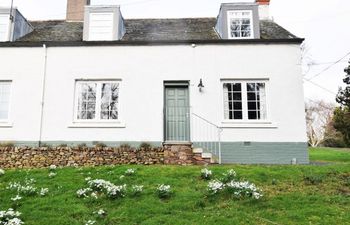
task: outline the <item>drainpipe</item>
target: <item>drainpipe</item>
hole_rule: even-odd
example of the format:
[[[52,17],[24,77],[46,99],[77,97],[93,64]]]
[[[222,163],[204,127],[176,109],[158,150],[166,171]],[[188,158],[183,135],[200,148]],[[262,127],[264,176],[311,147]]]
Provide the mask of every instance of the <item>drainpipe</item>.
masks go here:
[[[47,48],[46,44],[43,44],[44,55],[43,70],[43,71],[42,90],[40,106],[40,121],[39,134],[39,138],[38,145],[40,148],[42,140],[43,120],[44,105],[45,89],[46,83],[47,65]]]

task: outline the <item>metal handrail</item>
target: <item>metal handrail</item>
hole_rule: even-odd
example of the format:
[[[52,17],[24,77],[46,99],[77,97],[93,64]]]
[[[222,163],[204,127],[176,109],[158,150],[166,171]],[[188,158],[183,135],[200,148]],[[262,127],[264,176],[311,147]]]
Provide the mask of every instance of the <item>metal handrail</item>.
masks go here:
[[[194,117],[200,119],[200,121],[204,122],[206,124],[202,124],[200,128],[200,131],[206,133],[207,137],[205,137],[205,141],[199,141],[199,145],[204,149],[202,150],[209,152],[218,157],[219,164],[223,163],[222,162],[221,151],[221,138],[222,128],[212,122],[197,114],[193,112],[191,112],[191,129],[192,127],[191,131],[192,137],[197,136],[192,133],[197,131],[196,130],[193,126],[195,126],[194,121]],[[214,129],[213,133],[210,132],[212,130],[206,125],[210,125],[212,129]],[[217,137],[213,137],[214,132],[216,136]],[[217,142],[219,144],[216,144],[216,140]],[[202,134],[199,135],[202,136]]]

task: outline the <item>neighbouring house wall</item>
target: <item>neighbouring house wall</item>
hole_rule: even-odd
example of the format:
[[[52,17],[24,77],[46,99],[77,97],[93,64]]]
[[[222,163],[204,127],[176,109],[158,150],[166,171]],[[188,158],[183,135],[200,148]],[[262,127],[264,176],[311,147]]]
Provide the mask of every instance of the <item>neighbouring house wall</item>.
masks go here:
[[[0,81],[12,81],[11,88],[9,116],[9,120],[5,122],[0,122],[0,141],[17,141],[27,143],[37,143],[39,137],[40,117],[42,87],[42,83],[44,68],[44,52],[42,48],[0,48],[0,60],[1,64],[0,69]]]
[[[281,153],[286,155],[285,161],[295,158],[288,153],[295,150],[294,142],[299,146],[297,151],[304,151],[302,162],[306,162],[306,135],[302,78],[300,67],[300,52],[298,44],[199,44],[194,48],[191,44],[183,45],[141,46],[75,47],[48,47],[47,74],[45,92],[43,120],[42,142],[89,142],[93,141],[116,142],[137,142],[146,141],[158,143],[163,142],[163,82],[173,80],[189,81],[190,104],[194,112],[223,128],[222,142],[232,143],[231,151],[241,151],[235,145],[245,142],[264,143],[261,148],[264,152],[265,146],[271,145],[272,150],[281,142]],[[14,126],[7,128],[0,128],[0,141],[11,140],[37,142],[39,134],[41,88],[43,72],[43,48],[1,48],[0,60],[4,65],[0,70],[0,77],[13,80],[13,95],[11,99],[11,116]],[[121,79],[119,110],[120,108],[120,127],[105,127],[94,124],[88,128],[73,124],[75,80],[81,79]],[[268,79],[267,94],[269,124],[242,124],[224,123],[223,100],[223,89],[221,79]],[[200,93],[197,86],[201,78],[205,87]],[[266,154],[273,158],[275,154],[267,151]]]
[[[14,41],[33,31],[33,28],[22,14],[17,10],[15,10],[14,19],[15,19],[14,28],[12,39],[12,41]]]

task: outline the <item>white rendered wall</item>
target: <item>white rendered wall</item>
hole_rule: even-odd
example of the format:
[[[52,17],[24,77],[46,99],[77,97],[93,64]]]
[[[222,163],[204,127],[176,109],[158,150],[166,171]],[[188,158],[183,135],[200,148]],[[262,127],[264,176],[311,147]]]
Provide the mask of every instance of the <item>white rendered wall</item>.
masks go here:
[[[39,136],[40,116],[43,70],[44,66],[44,50],[41,48],[0,48],[0,80],[8,80],[12,81],[11,86],[10,102],[9,119],[6,123],[0,124],[0,141],[37,141]]]
[[[48,48],[47,74],[43,124],[43,141],[163,141],[163,81],[174,80],[190,80],[190,102],[194,112],[219,125],[231,126],[235,128],[224,128],[223,141],[286,142],[306,142],[304,107],[302,79],[300,68],[300,58],[298,45],[271,44],[267,45],[261,44],[247,45],[198,45],[194,48],[190,45],[154,46],[62,47],[56,47]],[[15,89],[27,88],[26,92],[31,94],[14,94],[13,99],[13,109],[11,113],[14,123],[13,128],[0,129],[0,140],[28,140],[37,141],[40,112],[40,98],[42,67],[42,49],[38,48],[27,49],[17,48],[0,48],[1,52],[14,54],[12,57],[5,57],[0,53],[0,59],[8,66],[0,69],[0,80],[4,74],[12,74],[13,81],[22,84]],[[75,80],[82,79],[121,79],[120,100],[120,112],[121,122],[126,126],[119,128],[87,128],[71,127],[73,120],[73,108]],[[270,127],[248,128],[238,128],[231,124],[222,124],[223,118],[223,93],[221,79],[225,78],[238,79],[269,79],[268,86],[268,100]],[[29,107],[27,115],[21,111],[20,103],[23,97],[27,98],[24,104],[34,107]],[[200,93],[197,86],[201,77],[205,86],[204,92]]]

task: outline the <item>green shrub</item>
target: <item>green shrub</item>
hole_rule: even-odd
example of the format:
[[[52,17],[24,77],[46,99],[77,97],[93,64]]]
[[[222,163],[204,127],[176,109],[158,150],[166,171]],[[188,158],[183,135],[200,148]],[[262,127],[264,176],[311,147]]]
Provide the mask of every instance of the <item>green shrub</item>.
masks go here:
[[[78,148],[82,148],[87,147],[86,143],[81,143],[77,145]]]
[[[313,174],[309,175],[305,175],[304,177],[304,181],[306,184],[315,185],[322,183],[324,178],[322,175],[318,175]]]
[[[0,147],[13,147],[16,145],[12,142],[0,142]]]
[[[95,141],[94,140],[93,145],[97,148],[102,148],[107,147],[107,145],[101,142]]]
[[[139,147],[139,148],[144,149],[151,149],[152,147],[152,145],[150,143],[146,142],[142,142]]]
[[[122,143],[120,146],[120,148],[129,149],[131,148],[130,144],[126,143]]]

